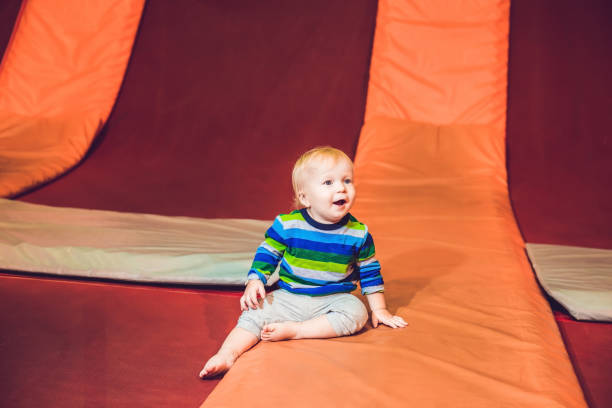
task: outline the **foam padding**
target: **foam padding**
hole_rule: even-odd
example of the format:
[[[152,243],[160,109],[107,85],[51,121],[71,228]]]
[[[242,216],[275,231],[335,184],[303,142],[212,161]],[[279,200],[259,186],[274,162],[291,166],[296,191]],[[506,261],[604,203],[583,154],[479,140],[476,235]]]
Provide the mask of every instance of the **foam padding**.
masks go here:
[[[539,281],[547,293],[567,309],[575,319],[585,320],[612,321],[612,250],[555,245],[528,243],[526,249]]]
[[[58,176],[79,162],[108,117],[122,81],[145,0],[113,1],[98,0],[89,2],[29,0],[24,2],[0,68],[0,196],[13,195]]]
[[[145,214],[53,207],[0,199],[0,269],[73,276],[116,279],[146,282],[219,285],[243,285],[256,249],[263,239],[270,222],[245,219],[199,219],[187,217],[171,217]]]
[[[612,394],[609,387],[610,381],[612,362],[612,324],[600,322],[583,322],[577,321],[563,312],[555,311],[555,317],[580,383],[582,384],[585,397],[590,408],[606,408],[612,406]]]
[[[510,0],[484,2],[458,1],[380,0],[373,49],[365,119],[381,116],[403,118],[419,122],[438,124],[486,124],[494,126],[502,136],[504,131],[506,106],[506,84],[509,14]]]
[[[196,289],[181,289],[56,279],[31,278],[0,273],[0,323],[3,333],[1,348],[0,387],[2,407],[119,407],[150,406],[195,407],[216,384],[218,380],[202,382],[197,375],[208,354],[213,353],[238,316],[238,293]]]

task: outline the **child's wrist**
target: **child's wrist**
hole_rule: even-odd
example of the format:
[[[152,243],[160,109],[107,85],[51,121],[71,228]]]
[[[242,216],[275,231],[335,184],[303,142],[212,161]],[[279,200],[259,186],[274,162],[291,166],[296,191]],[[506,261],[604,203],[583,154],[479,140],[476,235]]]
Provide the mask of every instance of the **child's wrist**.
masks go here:
[[[259,277],[255,277],[248,279],[245,285],[246,286],[248,286],[254,282],[258,282],[256,281],[263,283]]]

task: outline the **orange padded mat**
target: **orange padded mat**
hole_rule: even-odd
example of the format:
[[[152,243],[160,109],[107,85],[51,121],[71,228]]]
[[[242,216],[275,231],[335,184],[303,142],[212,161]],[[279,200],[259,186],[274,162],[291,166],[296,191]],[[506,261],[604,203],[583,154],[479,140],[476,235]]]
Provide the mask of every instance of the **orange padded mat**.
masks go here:
[[[373,49],[365,119],[381,116],[404,118],[419,122],[442,124],[458,123],[465,124],[487,124],[496,126],[501,135],[505,127],[507,60],[509,16],[509,0],[476,3],[470,1],[380,0]]]
[[[145,0],[114,1],[102,0],[88,1],[86,6],[80,0],[24,0],[19,16],[0,66],[0,196],[12,195],[59,175],[76,164],[83,156],[110,113],[121,84]]]
[[[418,124],[396,119],[369,120],[362,133],[356,163],[358,202],[353,212],[358,218],[366,220],[375,238],[386,284],[386,295],[390,309],[404,317],[410,326],[402,330],[369,327],[355,336],[328,340],[307,340],[260,344],[242,356],[205,402],[204,407],[265,406],[416,406],[421,407],[444,406],[487,407],[496,406],[565,407],[586,407],[584,399],[547,302],[541,295],[523,251],[523,244],[513,218],[504,181],[503,142],[486,127],[456,125],[446,127]]]

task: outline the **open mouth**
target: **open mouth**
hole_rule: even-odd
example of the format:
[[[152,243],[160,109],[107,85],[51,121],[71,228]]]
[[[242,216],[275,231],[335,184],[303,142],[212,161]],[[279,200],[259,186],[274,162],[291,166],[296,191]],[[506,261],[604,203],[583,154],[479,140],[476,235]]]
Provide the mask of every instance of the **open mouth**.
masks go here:
[[[336,205],[341,206],[345,204],[346,202],[346,200],[342,199],[340,200],[334,201],[333,204]]]

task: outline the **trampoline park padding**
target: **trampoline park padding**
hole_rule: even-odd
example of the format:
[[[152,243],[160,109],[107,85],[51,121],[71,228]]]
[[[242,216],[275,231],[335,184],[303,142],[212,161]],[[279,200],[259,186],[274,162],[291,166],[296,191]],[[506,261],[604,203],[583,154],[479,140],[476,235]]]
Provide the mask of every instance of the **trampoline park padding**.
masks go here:
[[[461,0],[448,2],[436,1],[426,4],[422,1],[401,1],[380,1],[373,50],[365,120],[379,116],[402,118],[417,122],[439,124],[488,124],[496,127],[500,135],[504,133],[506,105],[507,61],[509,15],[510,1],[499,1],[481,4],[477,6]]]
[[[145,0],[113,1],[98,0],[85,3],[78,1],[64,1],[28,0],[23,2],[20,14],[0,66],[0,196],[13,195],[58,176],[79,162],[108,117],[117,95],[125,71]]]
[[[306,340],[259,344],[243,355],[207,399],[202,407],[265,406],[420,406],[467,406],[587,407],[547,301],[542,297],[524,252],[524,245],[513,216],[507,192],[504,146],[505,75],[509,2],[488,3],[421,1],[380,1],[378,12],[365,126],[361,134],[355,162],[355,181],[359,193],[353,214],[368,224],[377,243],[377,255],[382,265],[389,308],[410,323],[406,329],[369,328],[354,336],[329,340]],[[444,59],[445,63],[432,71],[443,76],[430,80],[431,62]],[[455,89],[474,89],[481,97],[463,96]],[[406,68],[402,62],[406,56],[418,63]],[[478,64],[472,65],[471,53],[478,56]],[[464,58],[456,58],[458,46]],[[406,107],[416,107],[418,115]]]
[[[168,288],[70,279],[18,276],[0,273],[0,326],[2,330],[0,377],[0,404],[4,407],[107,407],[120,408],[143,407],[194,407],[202,402],[219,380],[201,381],[197,375],[206,356],[212,353],[239,316],[239,292],[185,288]]]
[[[406,53],[416,57],[418,71],[400,70],[387,76],[381,91],[399,99],[401,105],[422,94],[424,99],[444,93],[434,104],[417,102],[419,115],[406,110],[380,111],[368,101],[368,121],[364,127],[356,162],[359,197],[354,213],[375,231],[390,308],[406,318],[411,326],[399,332],[382,327],[347,338],[261,344],[241,358],[204,405],[209,406],[262,405],[323,406],[334,398],[338,405],[371,406],[489,406],[493,404],[544,407],[584,407],[585,403],[546,303],[540,295],[522,250],[522,245],[508,202],[503,152],[503,113],[498,107],[504,106],[508,1],[488,4],[486,8],[464,1],[451,8],[447,2],[421,1],[381,2],[374,50],[391,45],[404,45],[407,35],[384,37],[385,22],[400,27],[422,26],[418,40],[435,45]],[[245,217],[277,210],[278,199],[256,202],[250,214],[236,214],[234,210],[248,201],[231,196],[206,203],[205,210],[165,189],[177,180],[169,177],[163,184],[145,180],[146,188],[160,190],[148,196],[120,199],[149,176],[161,159],[153,157],[128,179],[134,181],[114,189],[83,189],[80,203],[105,197],[105,206],[120,205],[139,207],[154,205],[161,211],[191,211],[216,217],[225,211]],[[135,159],[154,151],[135,138],[118,150],[95,150],[91,157],[118,157],[117,153],[129,154],[131,145],[143,148],[145,154],[131,157],[118,166],[105,166],[102,159],[88,172],[77,171],[23,198],[56,205],[70,197],[64,193],[76,187],[95,186],[96,174],[125,175]],[[457,87],[445,88],[424,74],[431,69],[431,56],[444,51],[444,41],[426,42],[451,26],[457,29],[448,33],[448,50],[468,46],[465,54],[444,60],[458,64],[439,68],[449,86],[465,80],[467,89],[487,89],[479,98],[462,100]],[[375,51],[372,78],[377,64],[402,67],[393,51],[382,58]],[[420,92],[402,87],[407,77],[424,79]],[[465,63],[477,48],[480,64],[466,68]],[[213,132],[234,117],[228,114],[210,126]],[[471,41],[480,41],[479,35],[486,39],[484,47],[468,47]],[[267,119],[277,117],[275,109],[263,110]],[[193,148],[184,156],[203,160]],[[237,172],[256,178],[254,173],[239,166]],[[254,187],[267,191],[265,180],[258,180]],[[82,184],[63,183],[78,176]],[[167,151],[186,152],[187,141],[182,148]],[[213,155],[236,143],[228,142]],[[151,118],[144,110],[138,120]],[[334,104],[321,106],[321,115]],[[103,137],[99,147],[109,146]],[[206,191],[213,198],[220,192]],[[172,127],[162,130],[174,135]],[[265,381],[276,382],[268,388]]]
[[[566,308],[575,319],[582,320],[612,321],[612,250],[546,244],[526,243],[526,249],[539,281],[542,286],[548,294]]]
[[[171,217],[145,214],[53,207],[0,199],[0,269],[83,277],[117,279],[131,281],[166,283],[220,285],[243,285],[255,252],[271,222],[245,219],[201,219],[186,217]]]

